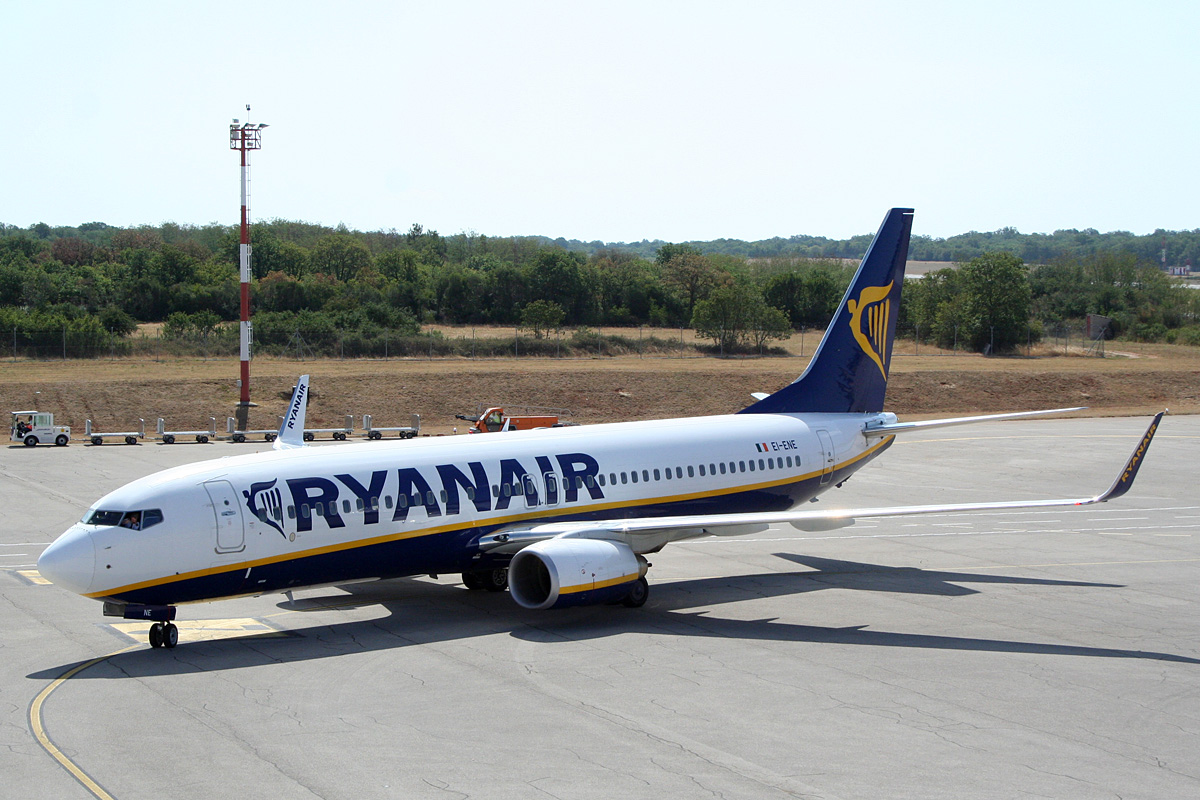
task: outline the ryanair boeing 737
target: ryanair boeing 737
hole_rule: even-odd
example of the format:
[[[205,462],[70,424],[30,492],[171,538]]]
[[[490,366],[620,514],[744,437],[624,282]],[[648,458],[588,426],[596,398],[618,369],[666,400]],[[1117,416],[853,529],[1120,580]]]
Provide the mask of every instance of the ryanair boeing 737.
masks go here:
[[[308,376],[301,377],[273,451],[213,460],[166,470],[129,483],[101,498],[39,557],[38,570],[56,584],[104,603],[104,614],[153,622],[148,635],[153,647],[177,645],[176,605],[366,580],[425,574],[461,573],[468,589],[509,590],[517,604],[532,610],[615,602],[637,607],[648,599],[646,556],[677,540],[756,533],[776,524],[817,531],[849,525],[857,518],[940,512],[1092,504],[1119,497],[1128,490],[1163,414],[1157,415],[1110,489],[1089,498],[820,511],[800,509],[804,503],[844,480],[888,449],[898,434],[933,427],[1054,412],[1033,412],[902,423],[883,409],[912,221],[911,209],[889,210],[806,371],[798,380],[731,415],[621,423],[481,436],[308,448],[302,441]]]

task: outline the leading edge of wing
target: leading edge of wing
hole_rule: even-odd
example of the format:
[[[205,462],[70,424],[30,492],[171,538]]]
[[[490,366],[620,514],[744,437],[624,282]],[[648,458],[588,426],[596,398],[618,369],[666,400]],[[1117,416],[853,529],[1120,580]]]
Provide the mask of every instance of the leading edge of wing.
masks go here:
[[[587,538],[618,538],[633,543],[645,537],[661,539],[657,546],[667,542],[707,535],[732,536],[761,531],[771,524],[789,524],[798,529],[812,531],[830,530],[851,525],[856,519],[925,514],[1092,505],[1123,496],[1131,487],[1162,418],[1168,412],[1164,410],[1156,415],[1111,486],[1104,492],[1092,497],[1060,499],[904,506],[813,511],[760,512],[666,517],[648,517],[603,521],[551,522],[502,531],[482,538],[478,544],[482,550],[514,551],[534,542],[561,536],[575,536]]]

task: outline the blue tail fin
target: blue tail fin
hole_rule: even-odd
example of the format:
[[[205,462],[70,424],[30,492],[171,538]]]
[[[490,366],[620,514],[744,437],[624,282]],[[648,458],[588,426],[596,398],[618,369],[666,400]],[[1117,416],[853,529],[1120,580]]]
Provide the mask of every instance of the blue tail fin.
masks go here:
[[[744,409],[740,413],[793,413],[816,412],[837,413],[882,411],[909,244],[913,209],[894,208],[888,212],[865,256],[805,372],[791,384]]]

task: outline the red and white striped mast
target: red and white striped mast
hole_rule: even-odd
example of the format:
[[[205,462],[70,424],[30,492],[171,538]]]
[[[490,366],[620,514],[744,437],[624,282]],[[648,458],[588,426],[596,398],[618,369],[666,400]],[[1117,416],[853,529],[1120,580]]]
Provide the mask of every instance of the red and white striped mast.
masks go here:
[[[239,254],[240,274],[240,381],[239,425],[244,430],[246,426],[246,411],[253,405],[250,401],[250,369],[252,328],[250,321],[251,248],[249,230],[249,198],[248,183],[249,161],[248,151],[261,149],[261,132],[268,124],[253,124],[248,121],[241,124],[235,118],[230,126],[230,148],[240,151],[241,163],[241,220]],[[247,104],[246,109],[248,117],[250,108]]]

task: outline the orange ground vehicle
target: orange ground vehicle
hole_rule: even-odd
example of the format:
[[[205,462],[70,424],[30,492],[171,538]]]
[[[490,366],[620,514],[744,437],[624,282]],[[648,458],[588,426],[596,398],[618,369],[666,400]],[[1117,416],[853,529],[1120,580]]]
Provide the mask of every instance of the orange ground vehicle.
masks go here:
[[[473,423],[467,433],[476,433],[527,430],[538,428],[560,427],[576,424],[561,422],[558,413],[529,414],[525,415],[507,415],[503,407],[488,407],[476,417],[459,414],[455,417]],[[563,411],[560,409],[543,409],[543,411]]]

